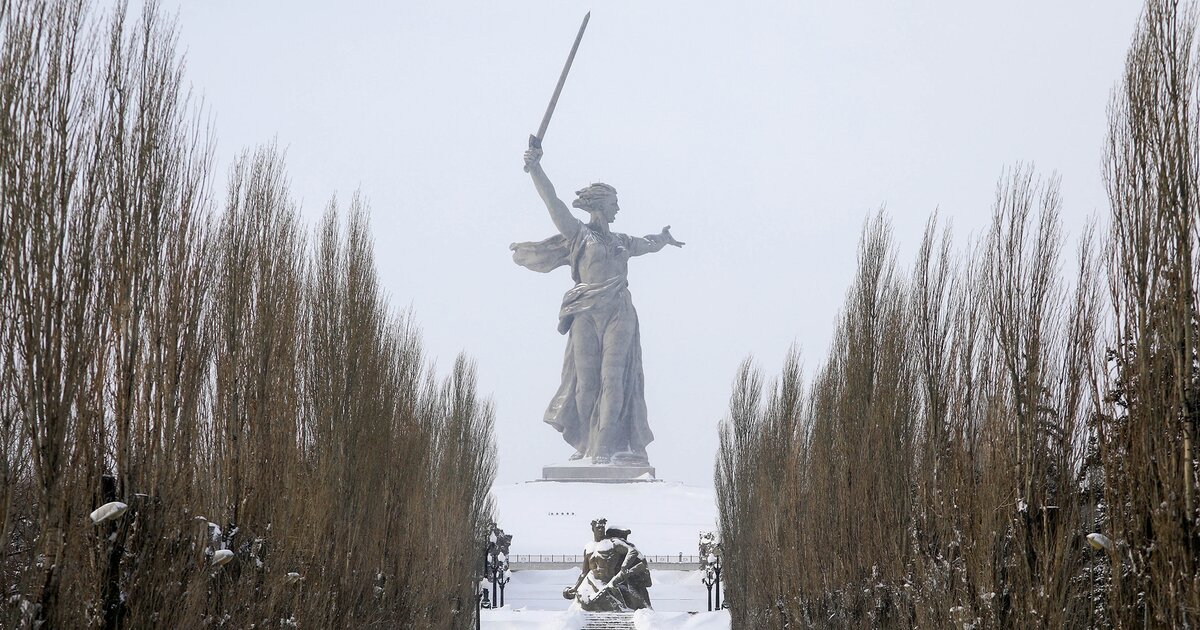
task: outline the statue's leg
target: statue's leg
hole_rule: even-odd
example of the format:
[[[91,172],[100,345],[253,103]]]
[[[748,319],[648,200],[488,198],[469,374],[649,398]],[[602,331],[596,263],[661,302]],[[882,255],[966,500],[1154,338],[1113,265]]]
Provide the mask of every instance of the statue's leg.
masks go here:
[[[583,423],[582,434],[589,436],[588,446],[584,455],[595,454],[595,411],[600,394],[601,352],[601,338],[594,318],[589,312],[577,315],[572,324],[573,359],[575,364],[576,378],[575,402],[580,422]]]
[[[631,427],[627,418],[622,417],[628,385],[625,381],[630,353],[637,326],[636,315],[630,305],[625,305],[608,321],[603,337],[603,353],[598,420],[600,453],[608,457],[628,447]]]

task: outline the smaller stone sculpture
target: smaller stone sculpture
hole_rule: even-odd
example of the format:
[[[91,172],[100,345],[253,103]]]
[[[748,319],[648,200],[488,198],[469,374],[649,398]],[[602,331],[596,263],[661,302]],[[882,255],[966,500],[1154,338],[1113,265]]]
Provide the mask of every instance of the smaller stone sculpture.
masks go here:
[[[574,600],[572,607],[591,612],[607,612],[633,610],[651,607],[648,589],[652,584],[649,568],[645,558],[635,546],[628,542],[630,531],[607,527],[606,519],[592,520],[593,540],[585,546],[583,563],[580,576],[575,585],[563,590],[564,598]]]

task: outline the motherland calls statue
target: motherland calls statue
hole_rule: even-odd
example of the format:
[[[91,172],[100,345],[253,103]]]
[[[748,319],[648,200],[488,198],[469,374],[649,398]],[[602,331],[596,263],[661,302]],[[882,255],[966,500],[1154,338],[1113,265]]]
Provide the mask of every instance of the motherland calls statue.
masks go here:
[[[591,612],[608,612],[643,609],[651,607],[648,589],[652,584],[649,568],[645,558],[635,546],[628,542],[630,531],[607,527],[605,519],[592,520],[593,540],[585,546],[582,570],[575,586],[564,589],[563,597],[574,600],[572,606]]]
[[[593,464],[617,463],[631,465],[648,465],[646,447],[654,438],[647,421],[638,319],[628,287],[628,265],[630,258],[662,250],[667,245],[682,247],[665,226],[660,233],[637,238],[609,230],[619,211],[615,187],[599,182],[577,191],[573,206],[590,214],[588,224],[576,219],[557,194],[541,165],[542,148],[533,146],[525,152],[525,164],[559,234],[539,242],[513,243],[513,261],[535,271],[548,272],[560,266],[569,266],[575,286],[566,293],[560,309],[558,331],[568,336],[561,383],[545,414],[544,421],[554,427],[575,450],[570,460],[590,457]]]
[[[559,233],[543,241],[512,244],[514,262],[543,274],[561,266],[569,266],[575,286],[565,294],[559,313],[558,331],[568,337],[560,386],[543,417],[576,451],[569,457],[573,462],[590,458],[592,464],[617,465],[593,470],[592,475],[609,480],[653,477],[645,447],[654,439],[647,421],[638,321],[628,288],[627,274],[629,258],[662,250],[667,245],[684,246],[671,236],[668,225],[657,235],[633,237],[609,230],[619,210],[615,187],[598,182],[578,191],[573,206],[589,214],[588,224],[577,219],[559,197],[541,165],[542,142],[590,18],[590,11],[582,22],[537,133],[529,137],[529,148],[525,153],[525,166]],[[575,480],[588,479],[567,467],[546,467],[560,475],[568,472]]]

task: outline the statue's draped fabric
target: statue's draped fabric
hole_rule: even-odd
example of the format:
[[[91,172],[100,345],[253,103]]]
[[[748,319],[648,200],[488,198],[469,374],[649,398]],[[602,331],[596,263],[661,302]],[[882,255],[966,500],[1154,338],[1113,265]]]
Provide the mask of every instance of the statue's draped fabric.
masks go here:
[[[606,455],[627,451],[642,453],[653,438],[647,419],[638,321],[624,272],[594,284],[580,282],[579,264],[586,248],[589,255],[617,257],[622,263],[631,256],[661,249],[662,244],[649,238],[631,237],[621,233],[600,234],[581,222],[574,238],[557,235],[539,242],[512,244],[513,261],[529,269],[545,273],[564,265],[570,266],[575,284],[564,296],[559,313],[558,332],[569,335],[560,385],[545,413],[544,421],[562,433],[564,440],[585,456]],[[609,400],[613,395],[609,388],[600,386],[602,374],[609,374],[619,369],[623,386],[618,400]],[[590,396],[597,396],[588,417],[582,417],[579,401],[591,400]]]

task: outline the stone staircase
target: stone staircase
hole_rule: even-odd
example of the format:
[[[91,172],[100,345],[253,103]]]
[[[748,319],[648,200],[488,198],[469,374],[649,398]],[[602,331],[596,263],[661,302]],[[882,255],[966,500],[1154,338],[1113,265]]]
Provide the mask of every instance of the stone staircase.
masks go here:
[[[632,612],[610,612],[608,613],[585,613],[585,623],[582,627],[582,630],[635,630]]]

